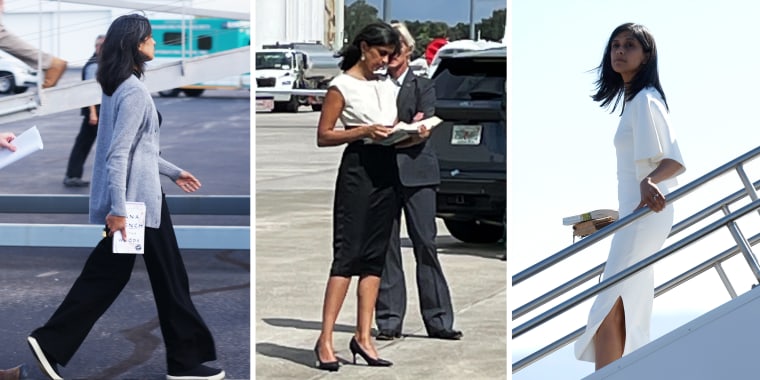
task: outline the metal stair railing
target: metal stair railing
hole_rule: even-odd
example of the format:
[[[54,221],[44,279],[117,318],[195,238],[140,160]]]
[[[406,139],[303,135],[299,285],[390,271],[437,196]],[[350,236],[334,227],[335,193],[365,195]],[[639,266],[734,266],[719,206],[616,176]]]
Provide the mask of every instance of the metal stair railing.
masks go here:
[[[569,281],[538,298],[518,308],[513,311],[513,319],[518,318],[560,296],[566,292],[587,281],[602,274],[604,269],[604,264],[603,262],[590,270]],[[740,190],[728,196],[698,212],[673,225],[669,235],[671,237],[691,226],[712,215],[724,205],[732,204],[742,199],[747,195],[745,191]],[[753,183],[754,189],[760,189],[760,180]],[[719,269],[719,275],[723,278],[722,269]]]
[[[740,252],[739,248],[735,246],[709,259],[661,285],[655,289],[655,297],[659,296],[694,277],[712,268],[720,268],[720,263],[730,258]],[[543,350],[539,350],[515,363],[513,366],[515,372],[552,353],[570,343],[582,335],[585,330],[584,326],[546,346]],[[755,246],[760,240],[760,234],[757,234],[749,239],[750,245]],[[732,299],[736,298],[737,294],[729,284],[727,288]],[[725,275],[724,274],[720,276],[723,281]],[[722,269],[720,269],[718,274],[722,274]]]
[[[9,223],[0,223],[0,247],[20,246],[35,247],[94,247],[101,238],[103,225],[87,224],[73,224]],[[250,224],[244,225],[173,225],[181,249],[217,249],[250,250]],[[16,194],[12,195],[0,195],[0,213],[15,214],[88,214],[89,197],[85,195],[67,195],[37,194],[31,195]],[[166,195],[166,202],[173,215],[234,216],[250,216],[250,197],[246,195]]]
[[[250,47],[246,46],[207,55],[181,60],[152,65],[148,66],[146,70],[145,83],[149,91],[154,92],[201,82],[216,80],[227,75],[241,74],[250,71]],[[8,123],[80,108],[100,102],[102,93],[99,85],[95,79],[62,84],[36,92],[30,92],[9,96],[0,97],[0,123]]]
[[[736,220],[760,208],[756,189],[760,187],[760,181],[750,182],[743,165],[760,155],[760,146],[723,165],[669,194],[666,204],[670,204],[675,202],[722,175],[735,169],[745,188],[731,194],[675,224],[671,230],[671,237],[722,210],[724,216],[682,239],[657,252],[624,270],[585,290],[513,329],[512,338],[514,339],[556,317],[608,288],[701,239],[725,226],[729,229],[736,245],[673,278],[655,289],[655,297],[660,295],[686,282],[709,269],[715,268],[729,294],[732,298],[736,297],[736,293],[722,268],[722,262],[741,252],[756,279],[760,282],[760,266],[750,247],[760,241],[760,233],[746,240],[736,224]],[[512,281],[513,288],[545,270],[593,245],[652,212],[649,208],[642,208],[513,276]],[[602,263],[525,304],[513,310],[511,319],[515,320],[565,294],[602,273],[606,264]],[[579,337],[586,330],[584,326],[513,363],[513,373],[518,371],[565,346]],[[732,213],[728,207],[748,196],[752,199],[749,203]]]

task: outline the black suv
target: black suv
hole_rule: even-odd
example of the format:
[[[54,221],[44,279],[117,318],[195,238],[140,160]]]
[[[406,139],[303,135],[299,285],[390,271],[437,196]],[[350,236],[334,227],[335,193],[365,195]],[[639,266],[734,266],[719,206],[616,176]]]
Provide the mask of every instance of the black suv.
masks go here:
[[[439,160],[441,175],[441,182],[437,197],[437,216],[443,219],[451,235],[464,242],[481,243],[493,243],[505,238],[506,197],[506,47],[461,53],[443,59],[433,77],[437,94],[436,115],[445,121],[435,129],[430,138]]]

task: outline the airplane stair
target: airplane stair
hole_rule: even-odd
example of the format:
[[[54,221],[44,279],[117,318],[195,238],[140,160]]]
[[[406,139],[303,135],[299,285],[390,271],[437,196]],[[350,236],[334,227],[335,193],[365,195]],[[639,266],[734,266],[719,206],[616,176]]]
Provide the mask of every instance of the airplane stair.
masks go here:
[[[250,46],[239,48],[203,56],[179,60],[163,64],[147,64],[145,82],[151,93],[203,82],[217,80],[224,77],[243,74],[251,71],[250,56]],[[0,97],[0,124],[76,109],[100,102],[101,90],[96,81],[92,79],[87,81],[79,81],[46,89],[39,89],[12,96]],[[214,10],[183,6],[175,2],[157,3],[122,0],[64,0],[69,3],[86,4],[140,10],[147,10],[205,17],[215,17],[242,20],[250,20],[250,12]]]
[[[217,79],[221,77],[246,73],[250,71],[250,47],[243,47],[222,52],[148,67],[145,74],[145,83],[149,90],[154,92]],[[92,104],[100,103],[101,89],[95,79],[56,86],[52,88],[35,91],[0,98],[0,124],[79,108]],[[220,73],[220,67],[224,67],[224,71]]]
[[[710,310],[585,378],[590,380],[605,379],[760,379],[760,370],[756,363],[756,346],[760,339],[760,330],[756,326],[760,316],[760,289],[754,287],[760,282],[760,266],[752,247],[760,241],[759,197],[757,191],[760,186],[760,160],[755,160],[760,154],[759,146],[670,193],[666,202],[677,203],[676,210],[686,209],[690,215],[674,224],[669,237],[662,249],[619,273],[597,282],[604,269],[604,262],[582,269],[582,273],[562,272],[559,264],[572,257],[581,261],[590,248],[651,212],[648,208],[640,209],[512,276],[512,292],[535,293],[533,289],[545,286],[550,290],[512,310],[512,342],[518,342],[526,334],[552,342],[512,362],[513,374],[533,365],[539,365],[542,359],[575,341],[585,331],[585,326],[570,331],[546,333],[548,325],[567,327],[565,320],[583,303],[583,313],[588,313],[588,303],[600,292],[649,266],[659,267],[667,263],[668,280],[657,285],[654,290],[655,298],[683,285],[678,294],[700,310]],[[707,282],[692,281],[707,272],[716,273],[723,285],[709,291],[711,295],[718,295],[717,301],[707,304],[703,293],[694,291],[690,284]],[[558,279],[558,272],[569,279]],[[654,312],[659,311],[656,298]],[[753,231],[753,235],[745,235],[745,231]],[[748,173],[756,177],[753,181]],[[728,301],[721,298],[724,293]]]
[[[642,347],[585,378],[585,380],[617,380],[640,379],[654,380],[695,379],[711,379],[752,380],[760,378],[760,369],[757,364],[757,346],[760,341],[760,329],[757,324],[760,313],[760,288],[755,288]]]

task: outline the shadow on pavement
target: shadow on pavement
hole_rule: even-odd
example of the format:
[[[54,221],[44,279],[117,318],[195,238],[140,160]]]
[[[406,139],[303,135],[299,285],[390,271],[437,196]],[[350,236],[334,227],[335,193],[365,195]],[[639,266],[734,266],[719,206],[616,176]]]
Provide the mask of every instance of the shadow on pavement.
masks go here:
[[[438,235],[436,238],[437,253],[439,254],[463,256],[468,255],[477,257],[495,259],[500,260],[505,254],[506,249],[504,243],[500,242],[499,243],[487,244],[466,243],[458,240],[450,236],[444,235]],[[410,238],[406,237],[401,239],[401,244],[402,248],[414,248]]]
[[[321,321],[306,321],[289,318],[264,318],[262,321],[272,326],[293,328],[305,330],[310,330],[321,331]],[[334,332],[354,333],[356,329],[355,326],[336,324],[334,328]]]
[[[106,379],[114,379],[133,368],[148,362],[157,348],[162,344],[162,339],[151,332],[159,328],[159,319],[156,317],[149,321],[131,328],[120,330],[127,340],[135,344],[130,355],[130,356],[119,363],[108,368],[95,376],[95,378]]]
[[[270,357],[284,359],[310,368],[314,368],[315,359],[313,350],[283,346],[272,343],[256,343],[256,353]]]

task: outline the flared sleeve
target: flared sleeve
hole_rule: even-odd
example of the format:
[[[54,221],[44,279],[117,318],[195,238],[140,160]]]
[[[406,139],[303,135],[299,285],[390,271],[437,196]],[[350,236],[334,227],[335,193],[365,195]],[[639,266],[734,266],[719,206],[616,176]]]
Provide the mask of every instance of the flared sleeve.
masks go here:
[[[681,164],[682,168],[670,179],[672,186],[677,184],[675,177],[685,172],[685,166],[671,122],[669,114],[664,102],[658,92],[651,88],[641,91],[627,106],[627,112],[631,112],[633,129],[634,155],[637,179],[641,180],[653,171],[663,159],[670,159]]]

